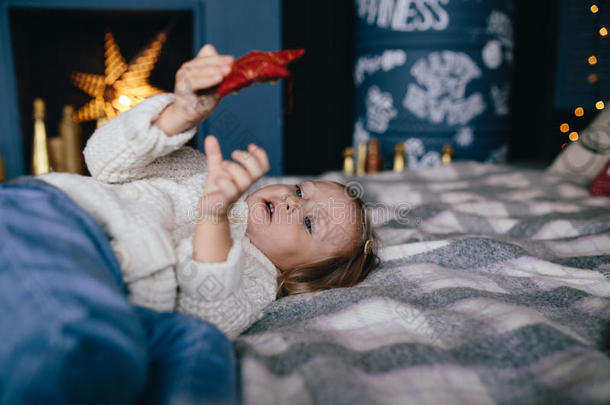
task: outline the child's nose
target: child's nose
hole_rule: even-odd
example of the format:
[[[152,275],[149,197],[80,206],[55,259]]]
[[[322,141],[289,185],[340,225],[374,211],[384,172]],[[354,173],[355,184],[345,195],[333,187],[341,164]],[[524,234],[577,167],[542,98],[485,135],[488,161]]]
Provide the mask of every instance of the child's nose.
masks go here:
[[[300,206],[300,204],[298,200],[295,196],[289,195],[285,197],[285,199],[286,209],[289,215],[291,213]]]

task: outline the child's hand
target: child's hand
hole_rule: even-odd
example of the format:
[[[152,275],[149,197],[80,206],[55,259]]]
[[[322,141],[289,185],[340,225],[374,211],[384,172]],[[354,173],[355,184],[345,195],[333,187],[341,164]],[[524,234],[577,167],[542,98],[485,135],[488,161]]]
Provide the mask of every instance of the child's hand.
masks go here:
[[[226,218],[226,214],[231,205],[239,199],[250,187],[256,181],[269,170],[269,162],[267,154],[263,149],[253,144],[249,144],[248,151],[237,150],[233,151],[231,157],[239,163],[223,160],[219,143],[214,136],[207,136],[204,142],[205,152],[207,158],[208,174],[204,189],[204,193],[199,205],[199,218],[219,220]]]
[[[164,110],[154,124],[160,128],[167,134],[171,136],[182,132],[196,125],[210,115],[218,104],[220,98],[212,89],[221,83],[225,76],[230,72],[234,57],[227,55],[219,55],[212,45],[206,44],[199,52],[195,58],[183,64],[176,73],[174,94],[175,98],[174,102]]]

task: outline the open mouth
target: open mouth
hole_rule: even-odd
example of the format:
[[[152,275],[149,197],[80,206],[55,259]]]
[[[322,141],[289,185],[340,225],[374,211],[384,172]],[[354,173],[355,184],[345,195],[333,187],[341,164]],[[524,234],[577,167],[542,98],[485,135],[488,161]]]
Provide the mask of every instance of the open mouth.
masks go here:
[[[270,218],[272,218],[274,212],[274,208],[273,203],[269,201],[265,201],[265,203],[267,210],[269,213]]]

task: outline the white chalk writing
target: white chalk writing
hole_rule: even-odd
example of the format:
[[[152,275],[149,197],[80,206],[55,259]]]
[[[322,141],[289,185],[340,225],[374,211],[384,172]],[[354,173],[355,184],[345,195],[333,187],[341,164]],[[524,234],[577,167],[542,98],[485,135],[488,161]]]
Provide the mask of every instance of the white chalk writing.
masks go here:
[[[381,55],[369,56],[361,56],[357,61],[354,73],[354,81],[357,86],[361,84],[365,78],[365,74],[372,75],[381,69],[386,72],[398,66],[402,66],[406,62],[407,54],[402,50],[385,50]]]
[[[358,15],[370,25],[376,24],[379,28],[389,28],[395,31],[404,31],[409,32],[413,31],[442,30],[446,29],[449,24],[450,20],[449,14],[442,5],[448,4],[449,0],[356,0],[358,12]]]

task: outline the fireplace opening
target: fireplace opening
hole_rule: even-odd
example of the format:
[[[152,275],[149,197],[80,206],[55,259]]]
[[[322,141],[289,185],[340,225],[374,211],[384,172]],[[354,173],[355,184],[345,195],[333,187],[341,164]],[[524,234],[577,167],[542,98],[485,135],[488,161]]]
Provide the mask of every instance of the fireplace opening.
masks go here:
[[[186,10],[99,10],[15,8],[9,10],[14,69],[17,83],[18,103],[22,135],[23,157],[27,173],[31,174],[33,127],[33,102],[35,98],[42,98],[46,105],[46,130],[49,138],[58,136],[58,129],[64,105],[72,105],[76,111],[93,98],[74,85],[70,75],[75,72],[103,75],[105,70],[104,43],[106,31],[112,33],[123,57],[128,64],[137,53],[148,45],[159,32],[171,25],[165,42],[148,81],[152,86],[171,93],[174,88],[175,73],[182,64],[193,57],[193,12]],[[96,121],[86,121],[79,124],[81,129],[81,150],[96,127]],[[196,137],[187,144],[196,148]]]

